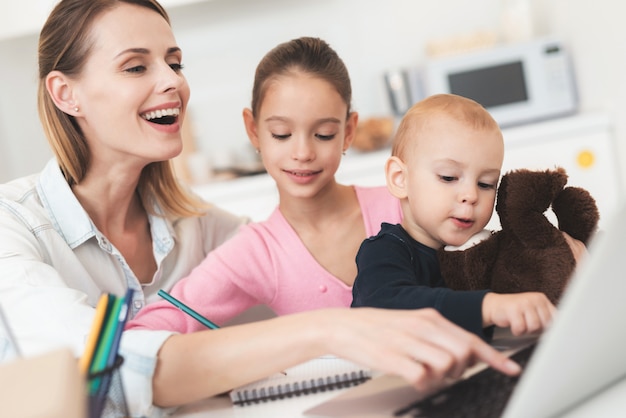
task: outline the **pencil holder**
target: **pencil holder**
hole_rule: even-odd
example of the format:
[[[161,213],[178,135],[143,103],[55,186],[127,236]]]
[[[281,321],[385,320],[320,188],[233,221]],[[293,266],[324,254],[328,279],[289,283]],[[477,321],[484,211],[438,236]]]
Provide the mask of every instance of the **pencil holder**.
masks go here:
[[[120,368],[124,360],[122,356],[118,355],[114,365],[96,373],[89,374],[88,379],[89,394],[88,399],[88,418],[126,418],[130,416],[128,410],[122,382]]]

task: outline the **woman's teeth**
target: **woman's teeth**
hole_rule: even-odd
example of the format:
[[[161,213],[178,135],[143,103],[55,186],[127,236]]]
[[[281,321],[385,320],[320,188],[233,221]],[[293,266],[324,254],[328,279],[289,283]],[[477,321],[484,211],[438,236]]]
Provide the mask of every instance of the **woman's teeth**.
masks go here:
[[[164,109],[148,112],[141,115],[141,117],[148,121],[152,121],[158,123],[173,123],[176,116],[178,116],[180,112],[180,108],[171,108],[169,109]],[[163,118],[163,120],[159,120]]]

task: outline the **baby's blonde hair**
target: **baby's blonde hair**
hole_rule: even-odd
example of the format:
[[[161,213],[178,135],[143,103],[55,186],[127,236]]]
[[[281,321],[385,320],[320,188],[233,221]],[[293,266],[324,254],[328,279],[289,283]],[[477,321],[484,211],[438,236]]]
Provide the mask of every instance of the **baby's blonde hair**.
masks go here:
[[[420,132],[429,119],[439,115],[447,116],[461,122],[466,123],[473,129],[488,130],[499,130],[498,124],[484,107],[475,101],[458,95],[450,94],[437,94],[428,97],[414,104],[405,114],[398,128],[393,141],[392,155],[403,159],[407,146],[411,140],[415,140],[419,138]]]

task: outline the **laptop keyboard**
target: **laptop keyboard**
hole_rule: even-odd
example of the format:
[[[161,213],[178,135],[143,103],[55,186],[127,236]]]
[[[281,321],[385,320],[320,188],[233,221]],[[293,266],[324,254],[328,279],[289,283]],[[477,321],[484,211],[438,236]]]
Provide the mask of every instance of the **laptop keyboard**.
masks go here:
[[[395,412],[395,416],[411,417],[416,418],[424,417],[435,418],[488,418],[501,416],[520,376],[510,377],[491,368],[487,368],[434,394],[429,397],[409,405]],[[511,358],[524,368],[535,347],[535,343],[513,354]]]

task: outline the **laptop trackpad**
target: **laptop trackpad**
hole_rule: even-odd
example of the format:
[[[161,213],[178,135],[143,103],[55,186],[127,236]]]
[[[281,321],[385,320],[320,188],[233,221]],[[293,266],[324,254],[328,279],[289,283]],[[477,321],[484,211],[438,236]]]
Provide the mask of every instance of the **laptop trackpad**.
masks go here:
[[[304,412],[304,416],[313,417],[373,418],[392,416],[393,411],[397,410],[399,405],[406,405],[418,400],[420,396],[413,387],[409,386],[404,379],[389,375],[382,375],[342,393],[329,401],[313,407]]]

